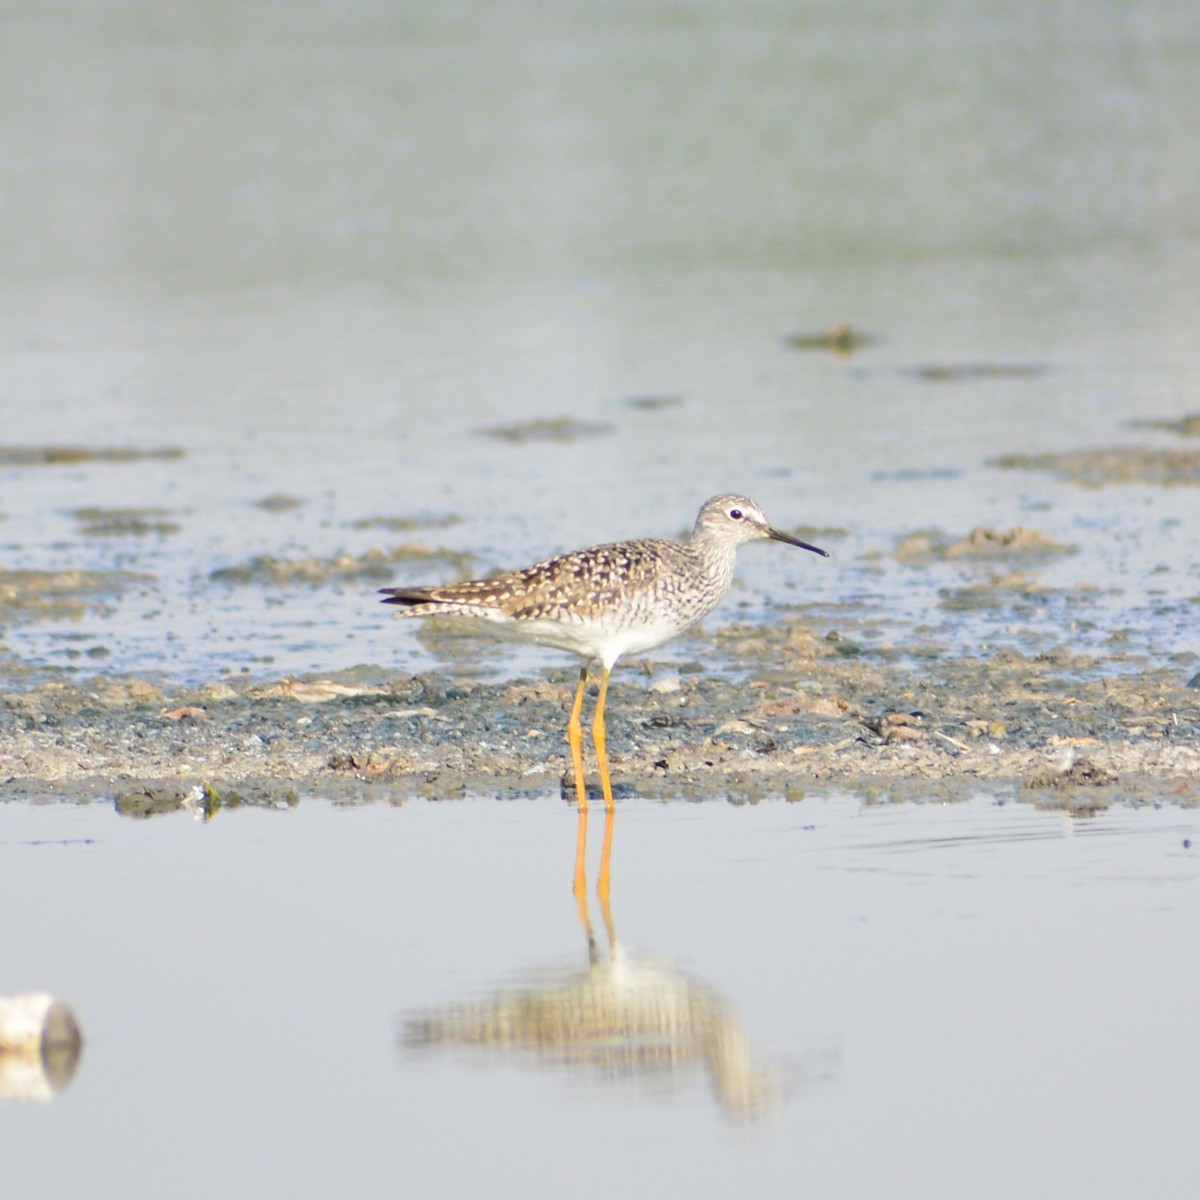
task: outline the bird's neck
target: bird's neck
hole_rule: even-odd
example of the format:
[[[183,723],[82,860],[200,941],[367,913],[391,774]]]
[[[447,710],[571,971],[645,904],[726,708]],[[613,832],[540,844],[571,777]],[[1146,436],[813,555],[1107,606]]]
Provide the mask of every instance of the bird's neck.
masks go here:
[[[727,590],[732,580],[736,558],[736,546],[725,539],[711,536],[703,530],[699,529],[692,533],[686,547],[700,562],[707,576],[720,587],[722,594]]]

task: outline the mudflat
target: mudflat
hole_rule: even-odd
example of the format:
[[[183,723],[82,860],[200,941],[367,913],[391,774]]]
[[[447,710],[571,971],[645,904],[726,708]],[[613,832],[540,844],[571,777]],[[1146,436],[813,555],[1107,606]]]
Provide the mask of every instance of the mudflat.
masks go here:
[[[609,746],[617,795],[686,798],[724,796],[739,802],[833,787],[901,798],[914,790],[955,796],[982,790],[1035,792],[1048,804],[1087,809],[1118,800],[1194,804],[1200,796],[1200,692],[1183,661],[1152,662],[1114,647],[1108,654],[1082,654],[1063,647],[1029,655],[1008,647],[971,656],[941,652],[933,645],[867,647],[796,620],[725,627],[705,642],[706,658],[663,669],[634,661],[616,672],[611,692]],[[0,769],[9,795],[50,791],[63,796],[113,796],[126,811],[276,802],[304,792],[344,799],[373,792],[381,797],[572,794],[564,727],[576,676],[570,666],[507,682],[477,682],[448,672],[413,675],[362,666],[334,674],[255,681],[232,678],[191,686],[102,674],[85,681],[51,681],[0,696]]]

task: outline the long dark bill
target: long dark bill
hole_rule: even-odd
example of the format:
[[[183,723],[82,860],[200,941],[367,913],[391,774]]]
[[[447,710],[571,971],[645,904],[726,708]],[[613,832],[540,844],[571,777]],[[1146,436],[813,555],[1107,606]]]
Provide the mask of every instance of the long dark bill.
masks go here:
[[[818,547],[799,540],[773,527],[769,527],[767,531],[768,537],[812,552],[824,557],[829,557],[829,553]]]

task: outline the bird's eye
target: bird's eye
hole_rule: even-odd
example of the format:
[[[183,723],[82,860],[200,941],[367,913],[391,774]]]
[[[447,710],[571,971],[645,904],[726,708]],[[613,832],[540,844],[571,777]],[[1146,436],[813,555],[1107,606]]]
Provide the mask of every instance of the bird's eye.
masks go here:
[[[743,514],[740,509],[734,508],[729,511],[729,517],[733,520],[743,520]]]

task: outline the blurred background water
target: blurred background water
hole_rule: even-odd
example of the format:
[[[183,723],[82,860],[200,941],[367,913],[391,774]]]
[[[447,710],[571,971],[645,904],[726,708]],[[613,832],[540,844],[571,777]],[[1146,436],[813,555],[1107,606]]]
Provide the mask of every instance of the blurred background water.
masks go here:
[[[151,3],[6,4],[0,54],[0,409],[4,444],[181,448],[174,460],[0,468],[0,556],[6,569],[122,568],[150,577],[79,616],[9,627],[3,642],[18,662],[207,678],[222,671],[327,671],[361,662],[429,666],[418,639],[385,624],[366,580],[286,588],[214,585],[210,573],[254,558],[353,555],[413,538],[471,555],[479,572],[595,541],[684,531],[708,494],[748,491],[778,524],[824,532],[834,562],[747,553],[738,596],[748,608],[800,603],[866,620],[893,641],[930,625],[951,645],[1004,640],[1010,619],[938,610],[938,574],[914,576],[887,555],[914,528],[1032,525],[1081,551],[1038,575],[1049,588],[1093,583],[1097,636],[1131,625],[1155,648],[1187,649],[1197,584],[1185,526],[1196,510],[1191,490],[1131,485],[1091,493],[1050,477],[985,466],[993,453],[1178,442],[1126,423],[1191,411],[1198,377],[1198,21],[1188,2],[1091,2],[582,4]],[[77,512],[144,509],[168,532],[95,534]],[[853,354],[793,348],[787,340],[845,323],[875,339]],[[503,440],[480,429],[561,420],[600,428],[557,439]],[[404,536],[368,522],[378,517],[462,519]],[[448,578],[456,572],[436,561],[395,568],[390,580]],[[500,670],[544,660],[540,651],[494,650]],[[1062,637],[1063,606],[1047,608],[1042,640]]]

